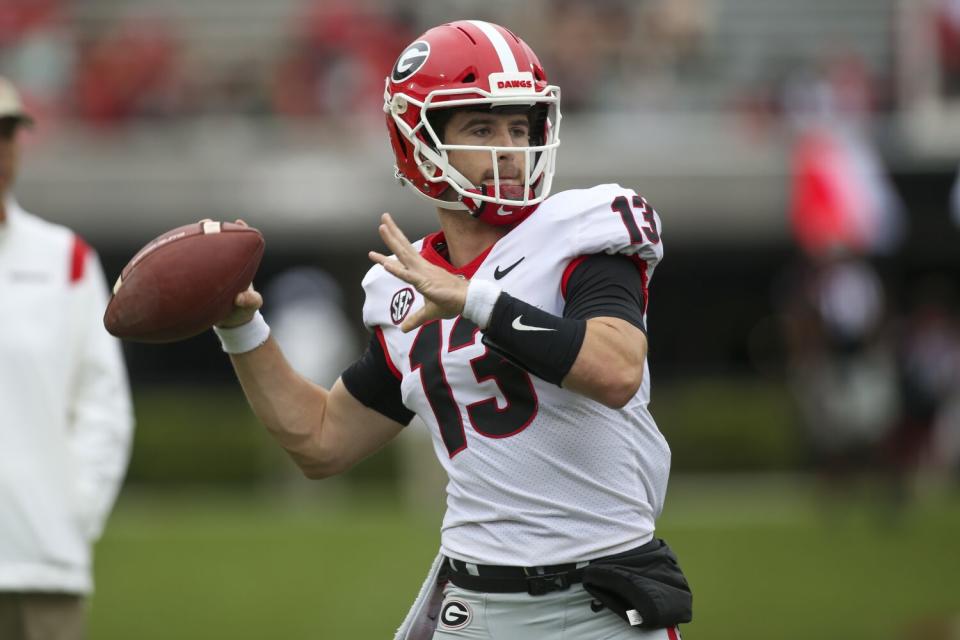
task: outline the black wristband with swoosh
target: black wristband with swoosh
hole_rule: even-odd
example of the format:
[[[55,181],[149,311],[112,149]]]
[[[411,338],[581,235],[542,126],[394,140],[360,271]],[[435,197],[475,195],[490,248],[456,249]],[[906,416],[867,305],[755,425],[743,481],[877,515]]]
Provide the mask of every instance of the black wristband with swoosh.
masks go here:
[[[586,320],[560,317],[537,308],[504,292],[498,298],[483,338],[483,343],[519,367],[546,381],[559,386],[573,365],[582,345],[586,330]]]

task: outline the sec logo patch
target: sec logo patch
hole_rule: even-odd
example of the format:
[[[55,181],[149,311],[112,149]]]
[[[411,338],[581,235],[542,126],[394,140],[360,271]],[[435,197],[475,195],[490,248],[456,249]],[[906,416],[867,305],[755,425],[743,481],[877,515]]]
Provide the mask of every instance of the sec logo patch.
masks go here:
[[[441,627],[450,630],[457,630],[466,627],[472,619],[472,610],[468,604],[460,600],[452,599],[446,602],[443,607],[439,618]]]
[[[411,310],[415,295],[412,289],[408,287],[400,290],[395,293],[392,299],[390,307],[391,319],[394,324],[398,325],[404,320]]]

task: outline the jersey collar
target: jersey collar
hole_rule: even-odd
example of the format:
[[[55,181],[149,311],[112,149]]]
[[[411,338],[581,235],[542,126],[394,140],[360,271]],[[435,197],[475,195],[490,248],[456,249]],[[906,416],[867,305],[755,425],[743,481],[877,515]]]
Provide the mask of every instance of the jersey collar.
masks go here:
[[[445,244],[445,236],[442,230],[429,235],[424,239],[420,254],[429,262],[444,269],[454,275],[461,275],[468,279],[472,278],[496,243],[493,244],[478,255],[475,259],[459,268],[454,267],[443,254],[439,247]]]

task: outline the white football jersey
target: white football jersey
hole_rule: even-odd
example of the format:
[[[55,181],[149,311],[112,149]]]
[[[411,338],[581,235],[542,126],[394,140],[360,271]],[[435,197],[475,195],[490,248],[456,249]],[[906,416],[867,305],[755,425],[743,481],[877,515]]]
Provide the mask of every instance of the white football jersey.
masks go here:
[[[478,327],[461,317],[433,322],[405,335],[398,324],[424,303],[418,292],[377,265],[364,277],[366,326],[380,330],[391,366],[400,378],[403,403],[425,421],[432,433],[435,450],[448,475],[447,508],[442,528],[442,552],[449,556],[478,564],[533,566],[582,561],[629,550],[650,540],[664,500],[670,463],[670,450],[648,410],[650,379],[646,364],[641,388],[624,408],[617,410],[544,381],[512,365],[482,344]],[[480,278],[495,282],[513,296],[556,315],[563,315],[566,279],[575,258],[603,252],[635,255],[646,287],[662,254],[659,217],[637,193],[613,184],[565,192],[550,197],[531,215],[470,264],[455,270],[439,256],[429,237],[415,243],[427,259],[467,278]]]

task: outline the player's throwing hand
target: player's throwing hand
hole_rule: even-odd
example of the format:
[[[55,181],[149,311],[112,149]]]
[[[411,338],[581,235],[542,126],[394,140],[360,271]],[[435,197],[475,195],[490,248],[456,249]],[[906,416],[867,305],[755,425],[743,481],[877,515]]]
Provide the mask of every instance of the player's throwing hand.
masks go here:
[[[389,213],[383,213],[378,231],[387,246],[395,255],[395,259],[371,250],[368,254],[371,260],[381,265],[391,274],[410,284],[425,297],[425,303],[423,307],[408,317],[401,325],[402,331],[408,332],[426,323],[439,318],[453,318],[462,313],[469,283],[461,277],[453,275],[424,259],[399,228]]]
[[[234,308],[228,316],[217,323],[217,326],[221,328],[234,328],[250,322],[257,310],[261,308],[263,304],[263,299],[260,293],[254,289],[253,283],[251,283],[248,289],[238,294],[234,301]],[[243,219],[236,219],[234,223],[245,227],[249,226]],[[199,222],[205,222],[210,221],[210,219],[204,219]]]

